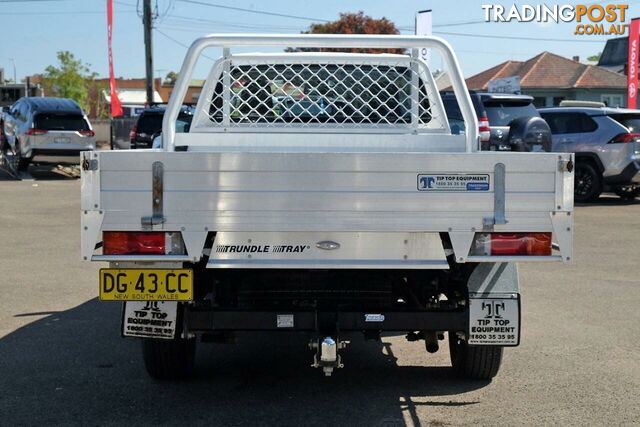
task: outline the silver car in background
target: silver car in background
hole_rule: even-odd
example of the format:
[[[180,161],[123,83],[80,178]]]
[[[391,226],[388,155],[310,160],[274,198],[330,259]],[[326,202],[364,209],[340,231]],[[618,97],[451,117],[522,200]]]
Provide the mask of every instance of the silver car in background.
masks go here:
[[[95,134],[86,116],[79,105],[74,100],[63,98],[32,97],[19,99],[4,115],[4,140],[2,149],[13,153],[18,170],[26,170],[30,163],[79,164],[81,151],[95,150]]]
[[[640,110],[614,108],[566,107],[540,108],[540,113],[550,126],[552,134],[552,152],[574,152],[576,161],[574,201],[583,202],[596,200],[606,187],[621,197],[627,199],[632,199],[640,194]]]

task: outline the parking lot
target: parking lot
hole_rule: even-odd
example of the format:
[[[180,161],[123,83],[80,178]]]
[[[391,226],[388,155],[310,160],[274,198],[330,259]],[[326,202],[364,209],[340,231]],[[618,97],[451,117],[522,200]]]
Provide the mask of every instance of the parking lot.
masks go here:
[[[523,301],[523,334],[521,347],[506,350],[502,370],[493,382],[472,382],[450,378],[446,345],[436,355],[427,355],[422,342],[407,342],[403,336],[385,337],[382,343],[358,343],[344,353],[345,368],[328,378],[310,367],[311,359],[304,337],[281,334],[278,339],[252,334],[241,334],[236,345],[204,344],[199,347],[196,378],[177,383],[155,382],[144,373],[138,341],[119,338],[120,304],[96,301],[98,263],[81,263],[79,253],[79,181],[48,169],[32,169],[33,181],[14,182],[0,171],[0,296],[0,410],[3,424],[118,424],[331,425],[560,424],[630,424],[640,422],[640,318],[639,227],[640,201],[626,202],[606,194],[597,203],[576,207],[574,264],[524,264],[520,266]]]

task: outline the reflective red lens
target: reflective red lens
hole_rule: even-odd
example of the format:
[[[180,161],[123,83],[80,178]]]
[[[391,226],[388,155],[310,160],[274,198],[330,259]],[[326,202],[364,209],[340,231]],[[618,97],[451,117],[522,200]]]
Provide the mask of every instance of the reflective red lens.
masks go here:
[[[79,133],[83,136],[87,136],[91,137],[95,136],[95,132],[92,130],[80,130]]]
[[[49,131],[42,129],[38,129],[32,128],[27,130],[26,134],[31,135],[43,135],[47,133]]]
[[[165,232],[115,232],[105,231],[103,234],[103,254],[108,255],[164,255],[166,247],[165,240]]]
[[[551,233],[491,233],[491,255],[495,256],[506,255],[535,255],[546,256],[551,255]]]

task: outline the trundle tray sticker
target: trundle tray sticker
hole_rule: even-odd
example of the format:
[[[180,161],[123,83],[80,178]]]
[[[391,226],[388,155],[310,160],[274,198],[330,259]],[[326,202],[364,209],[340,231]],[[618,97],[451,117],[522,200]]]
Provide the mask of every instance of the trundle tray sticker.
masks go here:
[[[419,174],[417,178],[417,189],[420,191],[489,191],[490,187],[490,178],[489,174]]]
[[[122,335],[130,337],[142,337],[168,339],[175,338],[177,311],[178,302],[148,301],[126,301],[123,309],[122,330]]]
[[[520,327],[520,308],[519,299],[515,298],[470,298],[469,303],[469,332],[468,343],[476,345],[488,345],[517,346],[519,343]]]

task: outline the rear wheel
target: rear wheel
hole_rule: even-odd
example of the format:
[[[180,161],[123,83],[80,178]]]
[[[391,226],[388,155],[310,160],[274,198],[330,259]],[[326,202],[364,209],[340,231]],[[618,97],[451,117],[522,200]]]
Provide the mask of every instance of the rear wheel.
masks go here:
[[[595,200],[599,197],[602,191],[602,178],[600,174],[591,163],[582,161],[584,162],[578,162],[575,169],[574,196],[575,201],[580,202],[587,202]]]
[[[449,344],[451,361],[454,371],[459,375],[465,378],[479,380],[489,380],[496,376],[499,370],[502,361],[503,347],[495,346],[470,346],[465,341],[460,339],[455,332],[449,332]]]
[[[2,129],[1,124],[0,126],[0,152],[3,154],[7,153],[8,149],[8,143],[6,139],[6,137]]]
[[[633,186],[623,186],[615,188],[614,191],[616,195],[625,200],[632,200],[640,195],[640,186]]]
[[[16,140],[14,159],[15,158],[14,164],[17,170],[20,171],[26,171],[31,161],[31,159],[23,157],[21,152],[21,148],[19,143],[20,142]]]
[[[196,342],[195,338],[189,339],[175,339],[171,340],[153,339],[145,338],[142,342],[143,356],[146,370],[151,377],[163,380],[173,380],[187,378],[192,372],[194,367]]]

